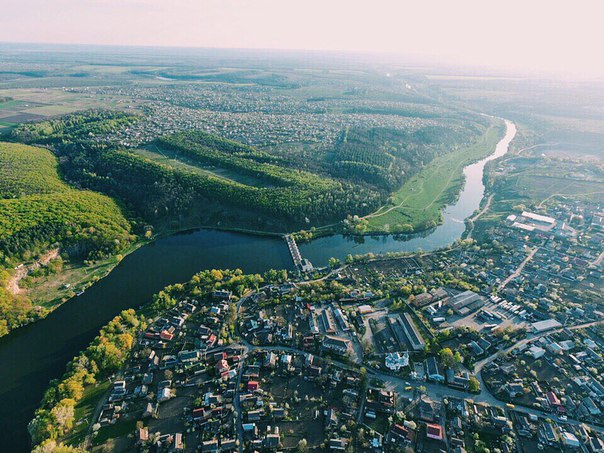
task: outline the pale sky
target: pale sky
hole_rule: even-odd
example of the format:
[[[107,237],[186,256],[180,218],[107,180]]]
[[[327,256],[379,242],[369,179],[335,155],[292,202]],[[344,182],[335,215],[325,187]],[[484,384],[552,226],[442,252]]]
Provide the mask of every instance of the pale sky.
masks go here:
[[[141,0],[2,0],[0,8],[0,42],[20,42],[205,47],[304,49],[382,52],[430,56],[457,63],[505,66],[509,68],[563,72],[578,75],[604,77],[604,61],[602,47],[604,43],[604,2],[599,0],[505,0],[416,0]]]

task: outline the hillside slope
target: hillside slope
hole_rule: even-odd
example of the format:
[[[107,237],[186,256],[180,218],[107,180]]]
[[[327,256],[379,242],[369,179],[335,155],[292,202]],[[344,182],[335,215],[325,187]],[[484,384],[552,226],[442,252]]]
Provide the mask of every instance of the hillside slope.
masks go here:
[[[94,192],[74,189],[61,180],[58,171],[58,162],[52,153],[46,149],[23,145],[0,142],[0,335],[7,333],[10,329],[25,323],[33,316],[33,304],[24,296],[15,294],[7,288],[14,266],[49,250],[58,248],[65,257],[88,260],[105,258],[122,250],[132,242],[133,238],[130,232],[130,224],[117,204],[111,198]]]

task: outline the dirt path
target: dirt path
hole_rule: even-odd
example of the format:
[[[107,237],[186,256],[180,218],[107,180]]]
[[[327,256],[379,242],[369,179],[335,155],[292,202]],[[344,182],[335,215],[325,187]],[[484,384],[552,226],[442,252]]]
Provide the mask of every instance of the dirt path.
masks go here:
[[[539,203],[538,208],[541,208],[545,202],[546,202],[552,198],[560,195],[564,195],[562,191],[565,191],[571,187],[576,183],[572,182],[571,182],[560,191],[556,193],[554,193],[543,200]]]
[[[7,285],[7,289],[11,294],[16,295],[22,294],[24,291],[19,285],[20,280],[24,278],[28,273],[28,269],[25,265],[20,265],[21,267],[16,268],[15,272],[8,281]]]
[[[490,207],[494,194],[489,195],[489,196],[485,205],[477,214],[469,219],[470,221],[474,222],[484,214]]]
[[[504,282],[500,285],[498,289],[501,290],[506,287],[509,282],[513,279],[519,276],[521,273],[526,264],[531,260],[537,251],[538,251],[539,247],[534,247],[529,254],[522,262],[514,272],[504,280]]]
[[[19,286],[19,282],[24,278],[32,271],[46,265],[52,260],[57,258],[59,254],[59,249],[58,248],[49,251],[42,255],[39,260],[36,261],[29,265],[21,264],[15,268],[15,272],[9,280],[7,284],[7,288],[10,293],[14,295],[24,294],[25,290]]]
[[[538,144],[521,149],[514,152],[513,154],[519,155],[525,151],[527,151],[535,148],[547,146],[555,146],[559,144],[560,143],[541,143],[539,144]]]
[[[599,265],[604,259],[604,251],[602,251],[599,255],[594,261],[590,263],[591,264],[589,265],[594,267]]]
[[[489,195],[489,196],[485,205],[478,213],[469,219],[469,227],[467,235],[467,239],[471,239],[474,229],[475,225],[475,221],[479,218],[486,212],[487,212],[491,205],[492,199],[493,201],[494,194]]]

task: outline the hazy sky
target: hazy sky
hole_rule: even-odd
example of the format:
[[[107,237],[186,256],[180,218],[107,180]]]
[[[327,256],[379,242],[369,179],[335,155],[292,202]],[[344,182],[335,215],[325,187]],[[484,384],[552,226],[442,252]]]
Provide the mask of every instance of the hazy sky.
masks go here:
[[[604,76],[604,60],[601,48],[604,42],[604,1],[514,0],[416,0],[167,0],[2,0],[0,11],[0,41],[26,42],[211,47],[309,49],[383,52],[434,56],[453,62],[560,71],[576,74]]]

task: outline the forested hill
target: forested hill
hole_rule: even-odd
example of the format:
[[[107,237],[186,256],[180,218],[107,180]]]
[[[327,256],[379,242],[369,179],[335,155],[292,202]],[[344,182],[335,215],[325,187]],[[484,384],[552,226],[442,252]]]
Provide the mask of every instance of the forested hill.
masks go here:
[[[10,275],[7,270],[52,248],[58,248],[64,256],[81,259],[98,259],[117,253],[129,245],[133,240],[130,224],[115,201],[104,195],[85,190],[74,189],[62,181],[58,173],[58,163],[56,157],[47,149],[12,143],[0,142],[0,335],[27,321],[32,305],[24,296],[15,297],[6,287]]]
[[[138,117],[122,112],[92,109],[36,123],[23,124],[12,131],[11,139],[16,141],[51,146],[61,160],[61,170],[68,180],[79,185],[117,198],[148,223],[156,224],[167,220],[177,222],[192,215],[198,216],[196,225],[224,225],[283,232],[339,222],[351,215],[365,215],[377,210],[400,185],[435,157],[480,135],[484,126],[478,123],[456,119],[449,122],[416,124],[406,129],[345,127],[337,143],[325,143],[326,149],[307,156],[302,147],[261,149],[199,130],[188,130],[165,135],[148,134],[151,138],[135,147],[127,147],[136,140],[124,139],[123,131],[134,129],[146,121],[144,116]]]
[[[176,159],[168,160],[164,158],[165,152],[154,153],[147,150],[124,150],[107,138],[109,132],[137,121],[136,117],[124,113],[105,111],[87,111],[41,122],[24,124],[12,131],[11,140],[51,146],[62,160],[61,168],[67,179],[85,187],[116,197],[149,222],[187,215],[195,208],[219,205],[228,216],[235,217],[242,211],[273,220],[283,231],[310,223],[316,225],[343,219],[351,212],[369,212],[385,201],[385,194],[367,185],[359,185],[283,165],[282,159],[252,147],[198,131],[174,134],[158,140],[154,143],[172,153]]]

